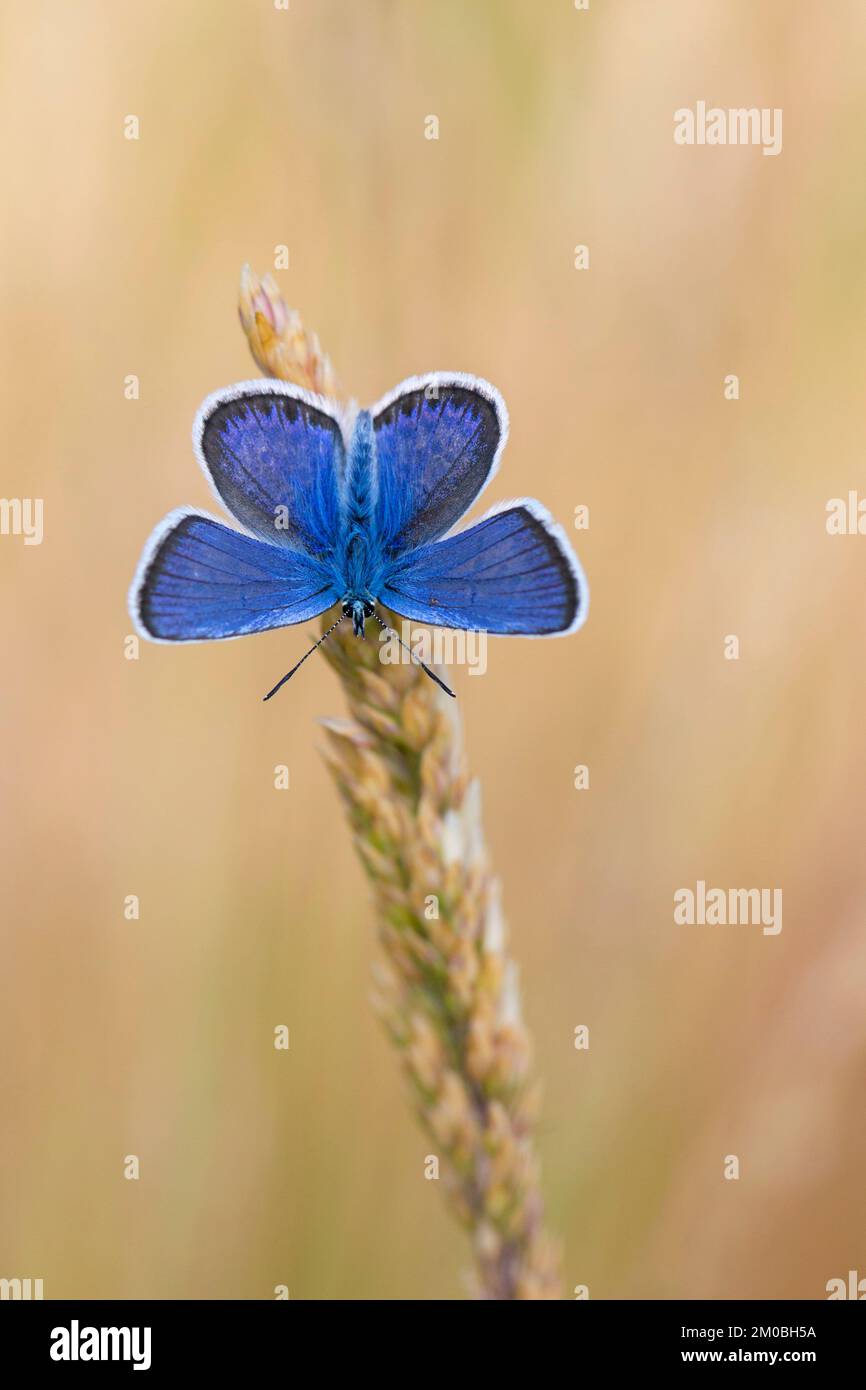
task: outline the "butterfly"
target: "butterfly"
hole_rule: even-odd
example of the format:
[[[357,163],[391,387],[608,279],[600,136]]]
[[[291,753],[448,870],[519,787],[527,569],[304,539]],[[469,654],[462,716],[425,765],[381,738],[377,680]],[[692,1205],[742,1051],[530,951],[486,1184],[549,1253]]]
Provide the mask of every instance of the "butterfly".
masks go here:
[[[338,625],[350,618],[355,635],[362,638],[369,618],[393,633],[375,609],[377,602],[411,621],[503,635],[552,636],[574,632],[586,618],[589,587],[563,530],[537,500],[521,499],[499,505],[466,530],[453,529],[495,475],[509,430],[503,397],[487,382],[471,375],[436,372],[404,381],[370,409],[347,409],[294,385],[271,379],[245,381],[210,394],[199,409],[192,429],[195,454],[218,499],[243,530],[195,508],[177,508],[157,527],[146,544],[130,593],[130,611],[138,633],[152,641],[173,643],[232,638],[304,622],[340,604],[340,615],[320,640],[264,698],[269,699]],[[418,663],[449,695],[454,693],[422,662]]]

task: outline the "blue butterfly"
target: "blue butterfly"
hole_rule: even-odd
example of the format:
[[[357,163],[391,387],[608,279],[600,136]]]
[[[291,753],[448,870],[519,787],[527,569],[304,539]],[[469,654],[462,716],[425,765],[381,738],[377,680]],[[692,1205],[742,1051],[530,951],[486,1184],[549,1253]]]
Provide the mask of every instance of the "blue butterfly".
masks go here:
[[[231,638],[304,622],[340,603],[342,612],[328,632],[350,617],[355,635],[363,637],[369,617],[390,631],[373,606],[379,602],[406,618],[427,624],[506,635],[551,636],[574,632],[587,617],[587,581],[564,533],[538,501],[522,499],[497,506],[469,529],[451,531],[495,474],[508,432],[507,410],[499,393],[484,380],[465,374],[434,373],[406,380],[369,410],[344,410],[323,398],[275,379],[243,382],[209,395],[199,410],[192,430],[195,453],[218,498],[243,531],[192,507],[175,510],[156,528],[145,547],[130,593],[130,611],[139,634],[157,642],[185,642]],[[269,699],[298,667],[294,667],[264,699]],[[426,665],[427,674],[453,694]]]

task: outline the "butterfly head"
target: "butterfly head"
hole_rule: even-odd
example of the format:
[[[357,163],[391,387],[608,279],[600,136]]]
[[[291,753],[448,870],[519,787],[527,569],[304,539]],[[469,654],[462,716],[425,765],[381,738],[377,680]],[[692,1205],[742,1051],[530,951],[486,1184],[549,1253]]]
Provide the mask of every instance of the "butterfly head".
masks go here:
[[[365,620],[373,614],[374,610],[372,602],[357,599],[343,601],[342,612],[343,617],[351,617],[353,622],[353,632],[355,636],[364,638]]]

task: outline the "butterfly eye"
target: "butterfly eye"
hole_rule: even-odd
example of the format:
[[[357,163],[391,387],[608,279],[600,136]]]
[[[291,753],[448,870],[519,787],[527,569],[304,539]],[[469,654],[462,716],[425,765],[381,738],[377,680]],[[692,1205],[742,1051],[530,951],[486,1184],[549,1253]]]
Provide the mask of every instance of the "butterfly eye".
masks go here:
[[[364,602],[364,614],[365,618],[372,616],[374,611],[374,605],[369,602]]]

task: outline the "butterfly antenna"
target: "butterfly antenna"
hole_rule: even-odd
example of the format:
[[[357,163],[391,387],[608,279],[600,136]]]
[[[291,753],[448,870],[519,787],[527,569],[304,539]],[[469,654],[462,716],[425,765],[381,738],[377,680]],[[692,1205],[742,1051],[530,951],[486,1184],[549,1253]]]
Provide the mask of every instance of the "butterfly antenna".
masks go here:
[[[286,673],[274,687],[263,698],[263,702],[271,699],[279,690],[295,673],[313,652],[328,638],[344,619],[347,614],[343,613],[290,671]]]
[[[372,615],[384,631],[388,632],[396,638],[398,644],[406,650],[410,656],[431,679],[450,697],[456,698],[455,694],[435,673],[427,664],[416,655],[412,650],[399,636],[394,628],[385,623],[378,613],[374,610]]]

